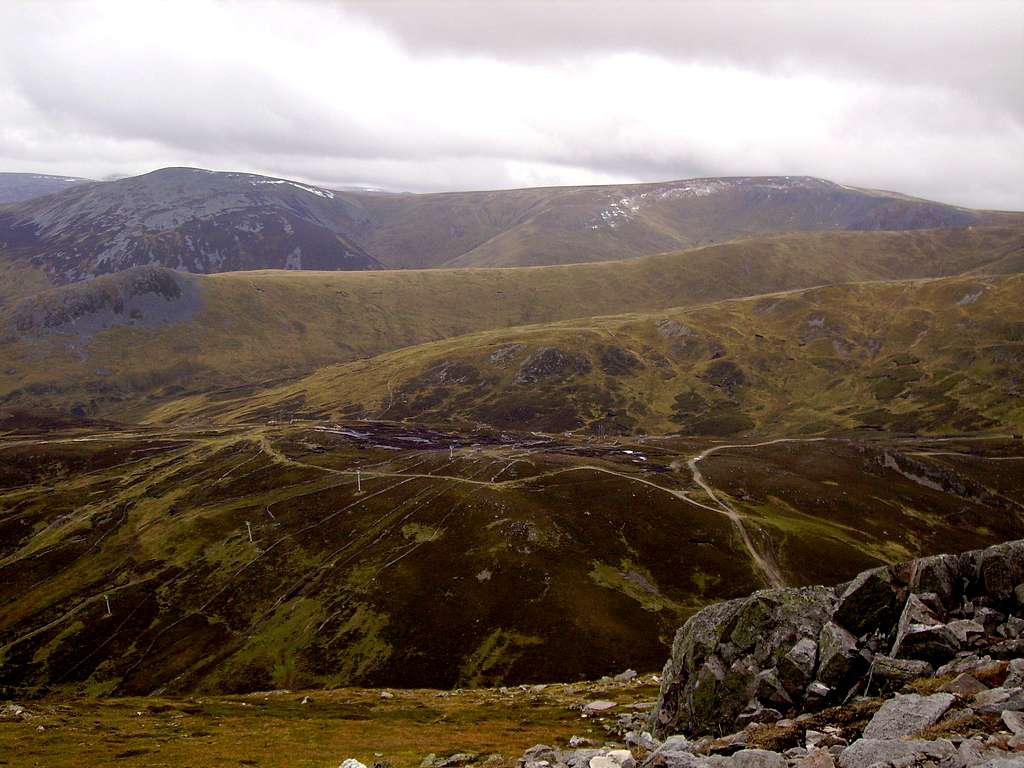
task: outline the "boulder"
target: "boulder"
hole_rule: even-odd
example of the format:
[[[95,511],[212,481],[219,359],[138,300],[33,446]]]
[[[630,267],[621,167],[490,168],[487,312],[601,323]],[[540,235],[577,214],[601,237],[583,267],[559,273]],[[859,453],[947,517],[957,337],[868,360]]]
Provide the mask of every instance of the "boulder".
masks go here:
[[[818,646],[816,642],[810,638],[804,637],[799,640],[779,661],[777,668],[779,678],[784,688],[792,695],[802,690],[814,677],[814,672],[817,664]]]
[[[980,555],[980,575],[984,593],[991,599],[1002,601],[1011,597],[1016,586],[1024,581],[1024,541],[1014,541],[984,549]]]
[[[768,670],[763,670],[755,676],[754,687],[754,695],[761,703],[786,707],[792,704],[792,699],[780,681],[776,669],[772,668]]]
[[[896,638],[891,655],[898,658],[907,658],[920,659],[931,662],[945,661],[955,655],[960,646],[957,639],[946,625],[940,622],[934,614],[917,595],[910,594],[898,624]]]
[[[861,572],[842,590],[834,617],[836,622],[858,636],[879,629],[884,634],[888,634],[896,624],[899,614],[901,601],[899,591],[895,585],[889,568],[881,567]]]
[[[977,639],[985,635],[985,630],[984,626],[974,620],[960,619],[949,622],[947,626],[956,638],[959,643],[962,647],[968,647]]]
[[[984,761],[983,755],[984,743],[980,738],[975,737],[971,739],[966,739],[958,746],[958,755],[963,765],[968,766],[978,765]]]
[[[690,733],[727,732],[735,727],[738,718],[754,694],[760,671],[774,669],[788,695],[799,695],[813,677],[816,660],[816,637],[831,614],[835,598],[834,590],[824,587],[764,590],[743,599],[711,606],[692,616],[675,635],[672,654],[663,672],[660,695],[649,728],[656,738],[684,731]],[[723,642],[729,643],[736,661],[726,665],[716,651]]]
[[[926,557],[914,561],[913,573],[910,583],[911,592],[919,594],[926,593],[935,596],[939,607],[949,610],[959,607],[962,601],[964,577],[965,573],[974,570],[971,552],[964,555],[956,554],[948,554]]]
[[[993,705],[997,705],[1008,700],[1012,694],[1012,690],[1002,686],[983,691],[976,694],[973,699],[973,704],[975,708],[983,706]]]
[[[806,710],[813,711],[817,711],[827,706],[834,690],[819,681],[813,681],[807,688],[804,695],[804,704]]]
[[[1008,729],[1014,734],[1019,736],[1024,735],[1024,714],[1019,711],[1005,710],[1001,713],[1001,719]]]
[[[635,768],[636,763],[630,751],[628,750],[610,750],[603,754],[599,754],[590,758],[589,763],[589,768]]]
[[[875,765],[885,766],[896,764],[903,766],[913,766],[930,761],[934,765],[952,768],[959,765],[957,750],[949,740],[941,739],[933,741],[861,738],[842,752],[838,762],[839,768],[868,768]]]
[[[1024,638],[1016,638],[1002,641],[989,646],[986,649],[989,654],[995,658],[1011,660],[1011,659],[1024,657]]]
[[[879,654],[875,656],[871,666],[870,675],[871,684],[869,689],[884,692],[890,692],[899,689],[912,680],[931,676],[933,672],[933,666],[925,661],[910,659],[898,659]]]
[[[936,676],[956,675],[967,672],[977,678],[998,676],[1007,669],[1007,661],[994,660],[988,655],[980,658],[974,654],[967,656],[961,657],[939,667],[935,672]]]
[[[961,673],[957,677],[941,686],[940,691],[954,694],[964,699],[968,699],[972,697],[976,694],[987,689],[987,687],[968,673]]]
[[[568,768],[589,768],[591,760],[599,756],[607,754],[609,750],[591,749],[577,749],[570,752],[560,752],[557,756],[560,764]]]
[[[647,756],[642,764],[642,768],[697,768],[702,764],[702,760],[698,758],[693,754],[696,744],[681,735],[675,735],[667,738],[651,753]]]
[[[993,634],[998,626],[1005,621],[1005,615],[989,607],[983,606],[975,609],[973,616],[973,620],[977,623],[981,624],[987,634]]]
[[[876,630],[887,635],[895,625],[900,615],[900,596],[889,569],[882,567],[860,573],[842,589],[833,619],[839,624],[858,636]]]
[[[539,744],[526,750],[517,762],[517,768],[534,768],[541,765],[554,766],[558,761],[558,754],[556,750],[549,746],[543,744]],[[430,755],[428,759],[433,759],[434,755]]]
[[[608,700],[593,700],[584,705],[582,710],[585,715],[596,715],[607,711],[617,706],[616,702]]]
[[[796,757],[791,762],[792,768],[836,768],[835,760],[830,752],[824,749],[818,749],[805,755]]]
[[[1017,658],[1009,661],[1007,677],[1004,682],[1004,687],[1010,688],[1017,687],[1024,687],[1024,658]]]
[[[659,746],[659,742],[653,738],[651,734],[645,731],[638,733],[635,731],[629,731],[624,736],[624,741],[628,747],[639,749],[645,752],[652,752]],[[572,745],[570,740],[570,747]]]
[[[858,653],[856,638],[848,631],[831,621],[823,626],[819,634],[818,643],[819,667],[818,665],[817,679],[826,685],[834,688],[846,682],[860,672],[864,660]]]
[[[710,768],[787,768],[787,761],[782,755],[775,752],[757,749],[743,749],[727,757],[717,756],[707,757],[704,764]]]
[[[860,694],[867,695],[896,691],[916,678],[929,676],[936,666],[957,679],[948,687],[961,697],[970,695],[979,684],[1001,679],[997,660],[1024,657],[1024,617],[1017,616],[1017,586],[1024,586],[1024,540],[957,555],[931,557],[866,571],[838,588],[815,587],[763,590],[746,598],[713,605],[695,614],[677,632],[661,680],[661,691],[648,728],[658,739],[674,733],[700,734],[733,732],[741,721],[756,720],[761,709],[804,712]],[[964,650],[982,650],[992,658],[958,657]],[[1024,683],[1024,668],[1011,673],[1014,687]],[[1012,695],[1005,700],[1014,711],[1019,700]],[[992,636],[1001,627],[1003,638]]]
[[[1003,637],[1012,638],[1018,638],[1024,635],[1024,619],[1012,615],[1007,618],[1004,624],[997,628],[997,634]]]
[[[982,714],[989,714],[1000,715],[1005,711],[1024,711],[1024,689],[1018,688],[1009,689],[1005,688],[999,688],[979,693],[975,697],[975,711]]]
[[[955,697],[948,693],[937,693],[929,696],[921,696],[916,694],[898,695],[894,698],[886,701],[873,717],[865,729],[863,735],[865,739],[898,739],[914,735],[920,731],[937,723],[955,702]]]
[[[744,728],[743,730],[723,736],[714,740],[709,743],[704,751],[713,755],[731,755],[748,747],[749,735],[749,728]]]
[[[825,749],[835,746],[844,746],[848,743],[834,732],[825,732],[812,729],[807,729],[804,734],[805,745],[807,750],[812,751],[818,749]],[[838,729],[828,729],[834,731]]]

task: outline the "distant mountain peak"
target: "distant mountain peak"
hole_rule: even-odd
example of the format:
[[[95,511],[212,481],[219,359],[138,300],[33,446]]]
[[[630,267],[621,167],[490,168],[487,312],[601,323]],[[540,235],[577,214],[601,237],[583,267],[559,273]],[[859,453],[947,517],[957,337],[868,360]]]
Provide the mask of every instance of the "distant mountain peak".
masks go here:
[[[0,173],[0,204],[15,203],[65,190],[70,187],[90,182],[92,180],[70,176],[64,176],[34,173]]]
[[[522,266],[622,259],[763,234],[800,231],[881,230],[963,227],[990,221],[987,214],[886,192],[864,190],[805,175],[706,177],[654,183],[431,194],[386,195],[375,192],[329,189],[300,181],[251,173],[168,166],[136,177],[74,186],[56,195],[0,209],[0,243],[50,273],[57,282],[69,282],[140,266],[155,265],[201,273],[271,268],[337,270],[451,266]]]

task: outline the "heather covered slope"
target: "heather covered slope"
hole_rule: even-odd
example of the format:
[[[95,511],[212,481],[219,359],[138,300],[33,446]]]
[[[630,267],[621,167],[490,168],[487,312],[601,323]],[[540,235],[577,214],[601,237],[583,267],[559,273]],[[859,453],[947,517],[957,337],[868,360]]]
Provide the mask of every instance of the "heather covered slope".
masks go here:
[[[75,408],[90,413],[139,417],[150,396],[157,401],[223,386],[245,386],[308,373],[318,368],[480,331],[630,312],[646,312],[836,282],[872,281],[1011,271],[1024,251],[1024,238],[1016,227],[891,233],[829,233],[776,236],[618,262],[521,269],[408,270],[361,272],[268,271],[200,276],[147,268],[39,293],[40,272],[25,269],[8,286],[24,286],[23,298],[0,303],[0,353],[8,363],[0,369],[0,394],[7,407]],[[800,330],[780,327],[779,332],[789,336]],[[417,375],[415,366],[399,375]]]
[[[1024,275],[838,285],[633,315],[602,317],[497,330],[421,345],[317,371],[309,377],[262,392],[189,397],[152,411],[155,420],[231,422],[293,417],[327,419],[349,416],[396,419],[425,424],[485,424],[496,428],[553,431],[578,430],[595,434],[817,434],[849,429],[944,432],[1024,430]]]
[[[1021,444],[1014,440],[843,439],[762,446],[745,473],[795,504],[735,515],[726,504],[741,501],[693,471],[721,458],[743,462],[748,450],[708,441],[551,439],[522,433],[448,432],[354,421],[336,426],[295,424],[221,430],[70,431],[8,434],[0,440],[0,685],[20,696],[45,689],[107,694],[196,691],[208,693],[357,684],[448,687],[593,678],[619,668],[655,669],[663,663],[673,630],[700,607],[775,582],[798,584],[821,579],[821,572],[790,558],[791,551],[817,551],[833,583],[872,565],[956,547],[972,548],[1022,535],[1021,485],[1002,482],[991,471],[1022,461]],[[765,454],[793,467],[792,446],[803,460],[829,467],[832,474],[781,483],[763,469]],[[847,478],[861,478],[843,504],[856,525],[837,519],[830,489]],[[897,469],[906,458],[946,475],[925,485]],[[975,456],[951,469],[934,452]]]

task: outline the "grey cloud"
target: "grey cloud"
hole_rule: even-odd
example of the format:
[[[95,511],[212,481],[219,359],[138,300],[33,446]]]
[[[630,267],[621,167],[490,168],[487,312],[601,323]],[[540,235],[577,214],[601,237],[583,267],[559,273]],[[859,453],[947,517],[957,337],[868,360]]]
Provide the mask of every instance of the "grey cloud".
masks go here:
[[[0,167],[101,177],[142,172],[164,165],[191,165],[295,177],[329,186],[359,184],[416,191],[666,179],[708,175],[809,174],[975,206],[1024,208],[1019,179],[1024,170],[1024,120],[1021,109],[1024,8],[1019,4],[886,3],[880,4],[535,3],[252,3],[194,0],[182,3],[0,3]]]
[[[409,0],[354,0],[342,4],[391,29],[411,50],[555,59],[587,52],[642,50],[674,59],[725,62],[783,74],[811,66],[823,72],[958,89],[1024,115],[1024,93],[1019,80],[1024,71],[1024,4],[1010,0],[967,1],[935,0],[902,3],[897,0],[801,0],[753,2],[746,0],[690,0],[682,2],[643,0],[540,1],[504,0],[483,3],[467,0],[424,2]]]

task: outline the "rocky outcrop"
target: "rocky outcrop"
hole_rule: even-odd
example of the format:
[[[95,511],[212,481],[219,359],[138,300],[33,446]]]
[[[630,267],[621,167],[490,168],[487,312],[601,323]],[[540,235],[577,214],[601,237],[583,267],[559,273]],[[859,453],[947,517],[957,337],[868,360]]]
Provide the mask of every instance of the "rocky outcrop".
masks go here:
[[[34,340],[55,334],[68,335],[87,340],[97,333],[118,326],[129,326],[150,328],[189,320],[203,305],[198,285],[188,276],[160,267],[139,267],[84,283],[56,288],[25,299],[15,305],[11,313],[8,331],[21,338]]]
[[[696,614],[678,632],[662,679],[660,697],[644,731],[641,722],[624,734],[626,750],[611,742],[601,748],[560,750],[540,746],[524,755],[518,768],[633,768],[723,768],[951,768],[1024,766],[1024,540],[963,554],[932,557],[869,571],[836,588],[814,587],[760,591],[747,598],[714,605]]]
[[[678,631],[664,671],[660,697],[649,726],[656,737],[674,733],[730,732],[762,707],[794,711],[837,704],[874,687],[876,691],[893,690],[966,652],[985,651],[998,658],[1017,655],[1018,585],[1024,583],[1024,540],[961,554],[936,556],[867,571],[841,586],[766,590],[741,599],[715,605],[696,614]]]
[[[543,347],[534,352],[525,360],[514,378],[514,383],[522,385],[529,385],[550,379],[566,379],[589,372],[592,368],[589,358],[584,354],[564,351],[555,347]]]

